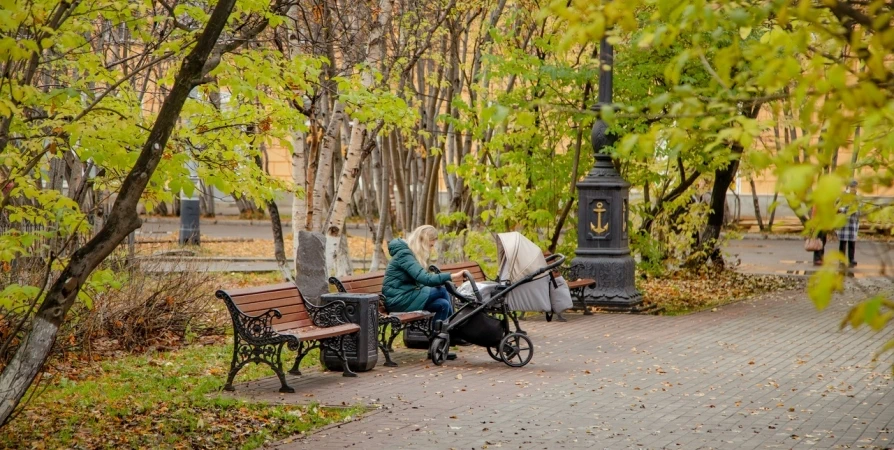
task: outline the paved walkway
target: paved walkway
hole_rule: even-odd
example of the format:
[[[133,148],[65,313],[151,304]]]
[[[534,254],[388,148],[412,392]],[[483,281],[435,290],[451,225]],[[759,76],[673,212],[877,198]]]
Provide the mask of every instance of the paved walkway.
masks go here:
[[[849,305],[865,294],[854,286],[892,286],[877,280],[856,280],[825,312],[817,312],[802,292],[787,292],[731,305],[709,312],[677,317],[619,315],[570,315],[568,323],[523,322],[537,349],[530,365],[515,370],[490,359],[482,347],[459,347],[459,359],[438,367],[424,361],[422,351],[398,350],[400,368],[380,367],[350,380],[333,373],[314,373],[289,378],[296,394],[278,394],[278,380],[270,378],[237,386],[237,396],[282,403],[319,402],[326,405],[369,404],[379,408],[359,419],[304,437],[297,436],[278,445],[279,450],[339,448],[650,448],[692,449],[697,448],[894,448],[894,387],[890,367],[894,359],[890,353],[874,364],[870,358],[884,336],[864,330],[838,330],[838,325]]]

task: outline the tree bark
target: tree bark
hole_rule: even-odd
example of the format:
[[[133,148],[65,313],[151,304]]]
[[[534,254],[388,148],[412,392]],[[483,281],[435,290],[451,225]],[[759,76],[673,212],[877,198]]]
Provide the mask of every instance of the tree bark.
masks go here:
[[[383,248],[383,244],[386,228],[390,227],[390,198],[393,190],[390,181],[390,163],[389,150],[385,147],[378,149],[381,162],[381,178],[380,187],[378,191],[379,199],[379,215],[378,222],[374,236],[373,241],[374,250],[370,267],[370,271],[377,271],[382,264],[387,260]],[[383,144],[387,142],[387,137],[383,136],[382,140]]]
[[[323,196],[331,176],[333,155],[335,151],[335,143],[340,126],[343,119],[343,106],[340,102],[336,102],[331,115],[330,120],[326,128],[319,154],[317,171],[315,177],[311,205],[308,211],[308,221],[311,225],[310,231],[317,231],[322,230],[323,220]]]
[[[292,166],[292,175],[295,186],[295,192],[292,198],[292,208],[291,219],[293,239],[293,245],[290,253],[296,258],[297,265],[298,236],[300,231],[305,229],[307,214],[307,174],[306,133],[296,131],[292,133],[293,151],[291,160]]]
[[[734,179],[739,165],[739,158],[744,150],[740,142],[737,141],[731,144],[731,161],[725,166],[715,170],[714,183],[709,206],[710,208],[706,225],[700,234],[699,243],[700,250],[705,252],[704,257],[708,257],[717,263],[722,265],[723,261],[718,244],[720,233],[723,227],[726,202],[726,193]],[[753,120],[760,111],[762,103],[758,102],[750,105],[744,115]],[[704,258],[697,258],[697,261],[704,262]]]
[[[347,275],[339,271],[346,269],[332,266],[335,261],[346,256],[347,248],[338,244],[346,241],[342,238],[344,225],[352,192],[356,185],[360,165],[367,156],[375,142],[374,136],[375,132],[369,137],[370,145],[366,149],[365,142],[367,133],[366,125],[355,119],[351,131],[351,138],[334,196],[332,209],[325,228],[327,237],[326,242],[326,252],[327,266],[330,272],[335,271],[335,276]],[[391,0],[379,0],[377,11],[372,11],[372,16],[376,18],[371,23],[366,46],[367,50],[366,61],[369,67],[377,67],[385,55],[385,47],[384,32],[386,27],[391,20],[392,7]],[[361,83],[368,88],[373,87],[374,81],[372,72],[366,71],[361,75]]]
[[[555,254],[562,229],[571,209],[575,203],[576,197],[576,184],[578,180],[578,175],[584,128],[579,128],[575,138],[574,151],[574,159],[572,165],[572,170],[568,198],[560,214],[553,232],[548,249],[551,253]],[[589,79],[585,84],[582,101],[582,109],[585,109],[589,101],[589,97],[592,91],[592,83]],[[594,57],[597,51],[598,45],[593,53]]]
[[[141,222],[137,213],[138,202],[162,156],[163,152],[190,92],[197,84],[203,74],[203,70],[235,4],[235,0],[220,0],[214,7],[204,31],[199,36],[196,44],[184,60],[174,80],[173,87],[163,102],[151,131],[133,167],[124,179],[119,195],[104,225],[96,235],[74,253],[68,263],[47,291],[33,322],[32,329],[0,376],[0,423],[5,424],[45,363],[54,344],[58,331],[75,300],[79,291],[95,268],[133,231],[140,227]]]
[[[752,176],[748,177],[752,193],[753,203],[754,207],[755,215],[760,231],[763,232],[764,230],[764,226],[761,213],[758,195],[756,191],[756,185]]]

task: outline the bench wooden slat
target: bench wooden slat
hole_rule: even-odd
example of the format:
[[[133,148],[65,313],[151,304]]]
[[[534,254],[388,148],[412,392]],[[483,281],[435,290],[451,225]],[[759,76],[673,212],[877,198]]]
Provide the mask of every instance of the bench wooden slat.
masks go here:
[[[353,281],[376,280],[380,280],[384,278],[385,272],[383,271],[378,271],[369,273],[357,275],[344,276],[342,280],[340,277],[340,281]]]
[[[381,293],[382,289],[382,284],[366,286],[358,286],[355,284],[342,284],[348,292],[367,293],[372,293],[377,294]]]
[[[252,312],[258,312],[263,313],[270,309],[278,309],[282,314],[286,314],[286,311],[291,312],[296,312],[301,311],[306,312],[306,308],[300,298],[287,299],[269,300],[250,304],[248,308],[246,305],[238,305],[243,312],[247,314],[252,314]]]
[[[428,312],[420,311],[414,311],[412,312],[408,312],[392,313],[389,315],[398,318],[402,324],[414,321],[428,318],[430,314]]]
[[[356,332],[360,330],[360,326],[356,324],[351,323],[324,328],[314,327],[315,326],[286,329],[279,331],[282,334],[292,334],[297,336],[300,341],[304,341],[319,340],[344,334]]]
[[[283,303],[290,303],[303,302],[303,300],[297,292],[293,290],[292,292],[284,291],[275,291],[268,293],[258,293],[238,296],[233,298],[234,303],[243,308],[251,308],[253,303],[266,302],[273,300],[283,301]]]
[[[358,281],[354,280],[348,280],[346,281],[342,280],[342,284],[347,288],[356,289],[377,288],[381,289],[383,285],[383,279],[381,278],[377,280],[362,280]]]
[[[306,315],[302,316],[297,314],[284,314],[282,318],[277,320],[274,320],[272,324],[274,327],[278,327],[282,324],[296,324],[290,327],[298,327],[313,326],[313,321]]]
[[[272,327],[275,331],[280,332],[287,330],[292,330],[304,328],[313,327],[313,322],[310,320],[299,320],[295,318],[289,318],[288,320],[284,320],[273,324]]]
[[[488,278],[481,267],[477,262],[461,262],[457,263],[451,263],[438,266],[439,271],[453,273],[459,271],[468,270],[476,281],[487,281]]]
[[[582,287],[587,287],[596,284],[595,280],[591,279],[580,279],[573,281],[567,282],[569,289],[576,289]]]
[[[293,283],[286,282],[272,285],[263,286],[259,286],[228,290],[226,291],[231,298],[233,298],[252,294],[282,291],[298,292],[295,286]]]

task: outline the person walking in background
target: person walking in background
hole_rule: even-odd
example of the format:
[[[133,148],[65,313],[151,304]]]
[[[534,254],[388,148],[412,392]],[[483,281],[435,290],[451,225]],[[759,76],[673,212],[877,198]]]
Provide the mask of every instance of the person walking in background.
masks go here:
[[[825,231],[818,231],[817,237],[822,243],[822,248],[813,252],[813,266],[821,266],[823,262],[824,254],[824,249],[827,242],[827,235]],[[811,211],[810,217],[814,217],[816,213],[816,206]]]
[[[855,206],[852,211],[848,216],[846,225],[837,231],[837,235],[839,239],[839,251],[843,253],[848,259],[848,267],[854,267],[858,264],[855,259],[855,244],[857,239],[859,224],[859,208]],[[845,193],[854,193],[857,183],[855,180],[850,182]],[[839,209],[839,213],[847,213],[849,208],[843,207]]]

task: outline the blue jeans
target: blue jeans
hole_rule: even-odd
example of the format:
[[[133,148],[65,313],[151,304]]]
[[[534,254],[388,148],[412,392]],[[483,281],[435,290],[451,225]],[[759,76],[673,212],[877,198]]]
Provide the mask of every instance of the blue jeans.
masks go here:
[[[423,309],[434,313],[434,321],[440,320],[445,322],[453,312],[453,308],[449,299],[449,295],[444,287],[440,286],[438,287],[433,287],[431,291],[428,299]]]

